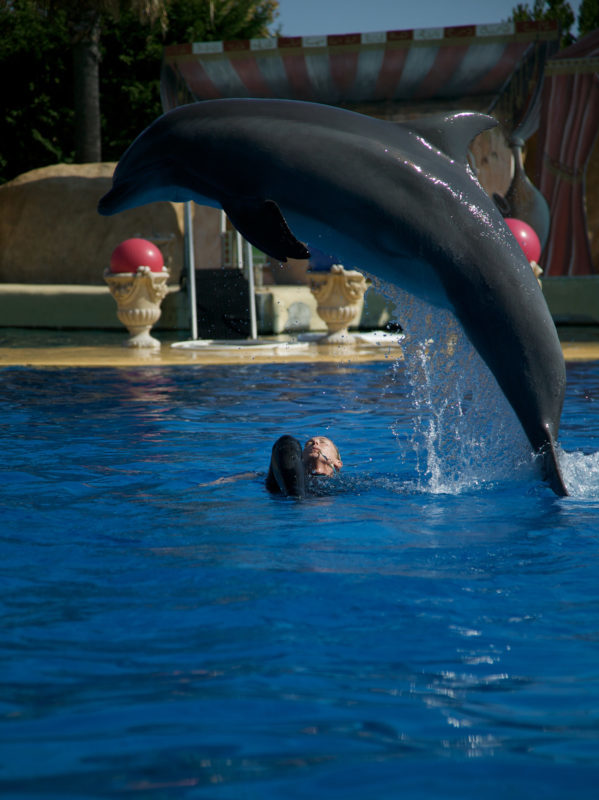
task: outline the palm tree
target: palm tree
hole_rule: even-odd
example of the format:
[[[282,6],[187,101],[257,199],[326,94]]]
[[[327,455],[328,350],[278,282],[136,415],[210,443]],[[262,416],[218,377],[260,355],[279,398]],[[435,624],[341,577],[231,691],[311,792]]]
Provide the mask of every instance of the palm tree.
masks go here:
[[[110,17],[117,20],[122,12],[133,12],[142,24],[149,25],[159,23],[164,35],[168,27],[168,11],[172,7],[177,18],[190,16],[189,33],[200,31],[208,39],[245,37],[248,31],[267,33],[267,26],[274,18],[278,4],[276,0],[38,0],[40,7],[48,13],[60,10],[66,13],[73,52],[75,131],[75,162],[100,161],[102,155],[101,138],[100,91],[99,71],[101,56],[100,46],[103,21]]]
[[[277,12],[278,0],[159,0],[159,4],[141,1],[111,0],[0,0],[0,69],[4,75],[0,121],[0,184],[23,172],[49,164],[75,161],[75,127],[77,131],[76,161],[118,158],[135,136],[161,112],[159,85],[162,50],[166,44],[216,40],[249,39],[269,35]],[[77,79],[77,114],[73,102],[75,75]],[[98,87],[98,66],[100,73],[100,91]],[[101,105],[101,133],[99,127]]]
[[[73,56],[75,126],[75,162],[101,161],[101,129],[99,71],[101,55],[100,46],[103,19],[108,15],[118,19],[119,12],[126,7],[136,13],[142,23],[150,24],[160,20],[164,29],[167,18],[167,10],[170,0],[128,0],[124,3],[117,0],[40,0],[40,11],[49,14],[59,11],[66,12]]]

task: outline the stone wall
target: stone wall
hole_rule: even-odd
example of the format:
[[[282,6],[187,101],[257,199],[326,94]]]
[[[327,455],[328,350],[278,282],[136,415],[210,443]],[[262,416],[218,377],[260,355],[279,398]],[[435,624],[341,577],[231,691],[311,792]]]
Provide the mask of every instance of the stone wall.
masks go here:
[[[98,200],[111,186],[115,163],[61,164],[31,171],[0,187],[0,283],[103,285],[103,272],[109,263],[112,250],[124,239],[137,236],[154,241],[160,248],[171,271],[171,284],[179,280],[183,262],[183,205],[165,202],[152,204],[123,212],[112,217],[101,217],[96,210]],[[220,218],[217,209],[194,206],[194,225],[197,268],[220,266]]]

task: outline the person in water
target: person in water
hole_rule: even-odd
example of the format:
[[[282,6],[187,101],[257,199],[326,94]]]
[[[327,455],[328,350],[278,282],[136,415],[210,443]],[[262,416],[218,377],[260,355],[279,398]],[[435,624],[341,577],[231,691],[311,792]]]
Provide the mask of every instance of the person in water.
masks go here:
[[[334,476],[343,466],[338,449],[331,439],[323,436],[312,436],[307,441],[304,446],[302,453],[302,461],[306,474],[330,477]]]
[[[318,435],[310,437],[302,448],[298,440],[289,435],[283,435],[273,445],[270,463],[265,483],[268,491],[274,494],[301,497],[306,495],[309,479],[333,478],[341,469],[343,465],[338,448],[328,437]],[[247,472],[224,477],[199,485],[203,487],[232,482],[243,479],[259,477],[259,472]]]
[[[266,487],[271,493],[297,497],[304,497],[307,492],[309,478],[333,477],[342,467],[342,462],[337,446],[326,436],[313,436],[309,438],[302,449],[298,440],[291,436],[283,435],[273,445],[269,468],[266,480]]]

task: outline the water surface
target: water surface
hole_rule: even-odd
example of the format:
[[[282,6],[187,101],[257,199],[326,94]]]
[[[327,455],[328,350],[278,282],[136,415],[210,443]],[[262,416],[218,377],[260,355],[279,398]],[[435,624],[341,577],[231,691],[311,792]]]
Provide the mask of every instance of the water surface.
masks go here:
[[[599,367],[588,364],[571,365],[560,440],[565,477],[574,495],[560,500],[542,484],[521,440],[501,411],[486,443],[476,398],[464,384],[448,393],[447,412],[432,412],[426,403],[439,387],[415,396],[403,366],[379,365],[311,365],[2,371],[0,431],[4,466],[0,495],[2,603],[0,726],[0,795],[13,798],[376,798],[595,798],[599,776]],[[269,496],[262,485],[272,443],[281,433],[329,435],[339,446],[345,466],[340,479],[304,502]],[[250,471],[259,475],[223,483],[213,481]]]

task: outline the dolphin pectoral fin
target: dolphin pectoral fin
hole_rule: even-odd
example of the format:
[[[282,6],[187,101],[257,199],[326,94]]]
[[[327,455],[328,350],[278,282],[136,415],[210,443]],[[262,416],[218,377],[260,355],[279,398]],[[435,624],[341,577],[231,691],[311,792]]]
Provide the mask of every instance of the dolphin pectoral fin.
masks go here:
[[[490,116],[476,112],[460,112],[448,114],[441,114],[410,121],[409,127],[453,160],[462,164],[466,164],[468,146],[473,138],[484,131],[498,125],[497,120]]]
[[[548,441],[540,452],[542,460],[542,467],[543,479],[558,496],[563,497],[570,495],[564,482],[553,439],[550,435]]]
[[[271,200],[248,201],[243,199],[236,199],[223,202],[223,209],[236,229],[243,235],[245,239],[265,253],[281,262],[285,262],[287,258],[302,259],[308,259],[310,254],[306,247],[296,239],[286,222],[277,204]]]

